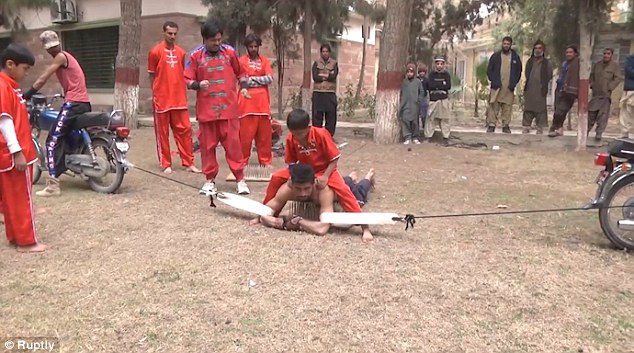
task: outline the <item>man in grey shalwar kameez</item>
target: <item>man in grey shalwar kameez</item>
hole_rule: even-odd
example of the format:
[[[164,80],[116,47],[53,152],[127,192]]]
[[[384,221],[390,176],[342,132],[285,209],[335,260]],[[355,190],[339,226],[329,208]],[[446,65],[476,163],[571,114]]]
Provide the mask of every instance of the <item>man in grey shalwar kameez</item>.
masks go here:
[[[595,140],[600,141],[608,123],[611,105],[611,98],[613,90],[617,87],[622,80],[619,65],[612,60],[613,52],[612,48],[606,48],[603,53],[603,60],[594,64],[590,76],[590,84],[592,92],[592,98],[588,104],[588,134],[596,123]]]
[[[531,125],[534,119],[537,127],[537,134],[543,134],[543,129],[548,127],[547,106],[547,97],[549,86],[553,73],[553,69],[549,60],[545,58],[545,44],[539,39],[534,45],[532,55],[527,62],[525,75],[526,81],[524,96],[524,111],[522,124],[523,126],[523,133],[530,133]]]
[[[421,80],[416,77],[416,66],[413,64],[408,64],[405,78],[402,83],[400,94],[400,100],[399,117],[402,127],[402,133],[404,140],[404,144],[409,144],[411,143],[420,144],[419,137],[420,133],[419,126],[419,119],[420,107],[426,94]]]

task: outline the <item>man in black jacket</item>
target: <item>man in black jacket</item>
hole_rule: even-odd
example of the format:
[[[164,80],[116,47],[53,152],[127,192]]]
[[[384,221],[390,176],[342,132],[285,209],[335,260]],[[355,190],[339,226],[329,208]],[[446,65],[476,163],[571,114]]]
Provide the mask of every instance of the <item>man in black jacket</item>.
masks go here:
[[[451,123],[451,113],[448,99],[449,91],[451,88],[451,79],[450,75],[445,68],[445,59],[441,56],[437,56],[434,61],[434,68],[430,71],[425,89],[429,92],[429,115],[424,128],[426,141],[431,139],[435,131],[435,126],[439,124],[443,135],[443,145],[448,145],[448,140],[450,135]]]
[[[490,103],[487,115],[487,132],[494,133],[498,122],[501,124],[505,133],[512,133],[509,126],[512,115],[512,108],[515,98],[515,88],[521,79],[522,71],[522,64],[520,56],[511,48],[512,44],[512,38],[507,36],[502,40],[502,49],[496,52],[490,57],[487,72],[488,79],[490,82]]]

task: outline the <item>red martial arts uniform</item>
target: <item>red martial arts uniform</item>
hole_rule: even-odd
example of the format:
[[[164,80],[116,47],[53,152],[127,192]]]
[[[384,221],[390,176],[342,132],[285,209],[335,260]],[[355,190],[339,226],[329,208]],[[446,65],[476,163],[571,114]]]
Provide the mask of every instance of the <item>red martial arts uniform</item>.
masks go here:
[[[244,180],[244,167],[239,133],[240,127],[237,84],[239,79],[243,77],[236,52],[232,47],[223,44],[217,53],[208,52],[204,45],[194,50],[190,56],[189,62],[185,70],[185,78],[189,86],[190,82],[208,80],[209,88],[197,90],[196,113],[199,123],[201,156],[203,167],[203,172],[209,180],[214,180],[218,174],[219,166],[216,157],[216,147],[220,141],[225,151],[225,157],[231,171],[238,182]]]
[[[251,99],[247,99],[241,95],[238,96],[238,100],[240,112],[240,135],[243,157],[243,163],[247,165],[251,154],[252,141],[255,139],[255,141],[259,164],[265,166],[270,166],[272,163],[272,134],[271,119],[270,98],[268,86],[272,81],[272,69],[269,60],[263,56],[259,56],[254,61],[247,53],[239,59],[241,69],[249,78],[249,86],[248,91]]]
[[[326,170],[329,164],[340,157],[340,153],[330,134],[326,129],[313,127],[311,125],[308,136],[308,147],[304,146],[291,134],[288,135],[286,140],[285,161],[288,164],[300,163],[311,165],[315,171],[317,177],[321,176]],[[327,183],[336,195],[339,202],[342,208],[345,212],[362,212],[357,200],[337,169],[335,169],[330,176]],[[290,173],[288,168],[276,171],[272,174],[270,183],[267,188],[265,198],[263,202],[265,204],[274,198],[281,186],[285,184],[290,177]]]
[[[37,160],[36,152],[31,139],[31,130],[28,113],[17,82],[4,73],[0,71],[0,117],[12,119],[19,146],[29,165],[25,171],[19,171],[14,164],[14,157],[3,135],[0,133],[0,198],[3,208],[5,226],[7,239],[19,246],[29,246],[37,243],[36,232],[33,214],[33,208],[31,195],[32,185],[32,171],[33,165]]]
[[[173,49],[168,48],[164,41],[151,49],[148,54],[148,72],[155,76],[152,84],[155,132],[159,162],[162,168],[171,167],[171,151],[169,139],[169,130],[171,126],[177,147],[181,157],[181,162],[184,167],[189,167],[194,165],[192,130],[187,101],[186,84],[184,79],[185,51],[175,44]]]

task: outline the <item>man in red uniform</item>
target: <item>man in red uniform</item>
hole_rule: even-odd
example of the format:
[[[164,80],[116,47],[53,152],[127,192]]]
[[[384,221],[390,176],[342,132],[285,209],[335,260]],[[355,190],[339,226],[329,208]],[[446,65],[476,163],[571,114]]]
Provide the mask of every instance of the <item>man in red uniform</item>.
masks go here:
[[[199,124],[201,156],[206,182],[200,190],[201,194],[217,193],[215,179],[219,171],[219,167],[216,157],[216,148],[219,142],[225,150],[225,156],[230,169],[237,181],[237,193],[242,194],[249,194],[250,192],[245,180],[244,170],[245,166],[242,160],[242,153],[240,141],[240,127],[237,84],[240,80],[240,94],[248,96],[245,76],[241,69],[235,49],[222,43],[223,28],[215,19],[209,19],[201,26],[201,33],[204,44],[192,52],[185,71],[185,77],[188,89],[197,90],[196,113]]]
[[[237,98],[240,110],[240,135],[244,165],[248,164],[251,153],[252,142],[255,141],[259,164],[263,166],[272,166],[272,131],[271,120],[270,99],[268,86],[273,82],[271,65],[268,59],[264,56],[259,55],[259,48],[262,44],[261,38],[253,33],[246,36],[244,44],[248,52],[239,59],[242,71],[246,73],[248,80],[248,91],[250,100],[241,95]]]
[[[0,60],[2,67],[0,75],[0,198],[3,204],[6,235],[10,243],[15,244],[19,252],[42,252],[46,250],[46,246],[37,241],[31,193],[32,187],[32,166],[38,159],[31,138],[31,129],[27,109],[18,83],[26,76],[29,69],[36,62],[32,53],[22,46],[11,44],[0,55]]]
[[[182,165],[189,171],[196,173],[201,172],[194,164],[192,129],[188,110],[187,97],[187,89],[184,79],[185,57],[186,53],[181,47],[175,44],[178,28],[176,23],[168,21],[163,24],[164,40],[152,48],[148,54],[148,71],[152,85],[153,97],[154,121],[158,158],[161,166],[166,174],[172,173],[171,152],[169,140],[169,131],[171,127],[181,159]]]
[[[347,212],[362,212],[359,203],[337,169],[337,163],[340,156],[340,152],[327,129],[310,126],[310,116],[303,109],[296,109],[290,112],[287,119],[287,126],[290,132],[286,139],[285,162],[289,165],[300,163],[309,165],[314,169],[317,180],[317,189],[323,189],[327,186],[334,192],[343,210]],[[266,204],[274,198],[278,191],[288,180],[290,176],[289,168],[276,171],[272,174],[263,203]],[[366,230],[367,226],[361,228]]]

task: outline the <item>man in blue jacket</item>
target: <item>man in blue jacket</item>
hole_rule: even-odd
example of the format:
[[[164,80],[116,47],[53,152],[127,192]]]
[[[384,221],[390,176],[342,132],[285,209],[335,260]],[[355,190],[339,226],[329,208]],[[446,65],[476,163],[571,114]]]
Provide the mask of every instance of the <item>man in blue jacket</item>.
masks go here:
[[[490,95],[489,108],[487,114],[487,133],[493,133],[498,123],[502,126],[504,133],[512,133],[509,126],[512,116],[512,108],[515,98],[515,89],[521,78],[523,68],[520,56],[511,48],[512,44],[512,38],[508,36],[503,38],[501,50],[496,52],[490,57],[487,70],[487,75],[490,82]]]
[[[620,101],[620,121],[624,138],[629,138],[629,133],[631,129],[634,116],[634,54],[631,54],[626,57],[624,71],[624,80],[623,95]]]

